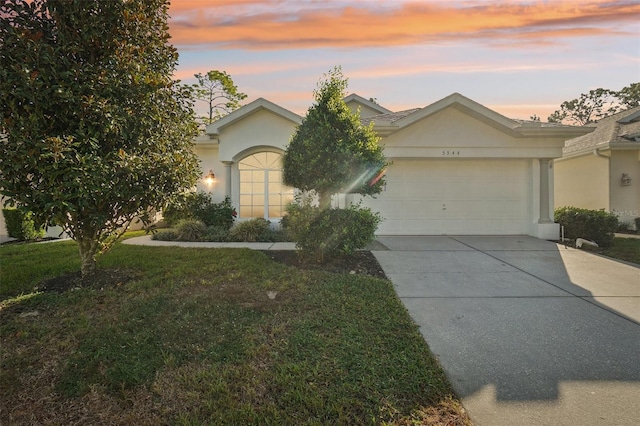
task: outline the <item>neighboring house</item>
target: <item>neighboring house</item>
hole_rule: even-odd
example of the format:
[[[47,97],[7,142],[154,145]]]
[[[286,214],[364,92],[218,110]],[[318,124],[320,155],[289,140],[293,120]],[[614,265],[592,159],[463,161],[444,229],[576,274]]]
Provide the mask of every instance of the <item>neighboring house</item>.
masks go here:
[[[349,95],[345,100],[352,110],[359,109],[364,123],[373,122],[391,165],[387,169],[385,190],[374,199],[365,196],[362,203],[381,213],[384,219],[377,232],[382,235],[529,235],[544,239],[558,239],[558,225],[553,223],[553,159],[561,157],[565,141],[586,134],[594,129],[543,123],[511,120],[459,94],[455,93],[426,107],[397,112],[393,112],[357,95]],[[261,97],[207,126],[206,135],[196,139],[196,151],[202,163],[203,176],[211,169],[218,177],[212,185],[200,184],[199,188],[211,193],[214,200],[219,202],[228,195],[238,210],[240,219],[259,217],[275,220],[281,219],[287,204],[294,199],[294,190],[282,184],[281,156],[302,117]],[[342,195],[334,198],[334,203],[339,204],[360,201],[357,195]]]
[[[640,217],[640,106],[602,119],[593,124],[595,130],[591,133],[567,141],[562,158],[555,160],[555,203],[556,207],[569,206],[591,209],[602,209],[617,214],[621,222],[627,222],[634,228],[634,218]]]

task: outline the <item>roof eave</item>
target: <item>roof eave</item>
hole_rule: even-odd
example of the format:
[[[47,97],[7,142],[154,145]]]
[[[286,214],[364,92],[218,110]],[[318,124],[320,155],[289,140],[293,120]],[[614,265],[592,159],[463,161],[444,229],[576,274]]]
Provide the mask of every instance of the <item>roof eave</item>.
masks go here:
[[[382,137],[388,136],[396,132],[399,128],[398,126],[382,124],[374,123],[373,129],[375,133]]]
[[[392,113],[392,111],[378,104],[368,100],[359,95],[353,93],[342,99],[346,104],[350,101],[354,101],[362,105],[379,112],[381,114]]]
[[[546,127],[542,126],[538,127],[524,126],[514,129],[515,133],[520,137],[537,138],[563,138],[566,140],[573,139],[587,134],[592,132],[597,128],[584,126],[579,127],[575,126],[562,126]]]
[[[610,143],[609,146],[611,150],[640,150],[640,143],[638,142],[628,141],[630,142],[618,142]]]
[[[254,101],[240,108],[212,123],[206,126],[206,134],[215,136],[219,136],[220,132],[225,128],[261,110],[267,110],[288,120],[299,126],[302,121],[302,117],[278,105],[263,98],[259,98]]]
[[[219,143],[219,135],[215,134],[202,134],[204,135],[200,135],[196,136],[193,140],[193,143],[198,146],[208,145],[209,146],[217,146]]]

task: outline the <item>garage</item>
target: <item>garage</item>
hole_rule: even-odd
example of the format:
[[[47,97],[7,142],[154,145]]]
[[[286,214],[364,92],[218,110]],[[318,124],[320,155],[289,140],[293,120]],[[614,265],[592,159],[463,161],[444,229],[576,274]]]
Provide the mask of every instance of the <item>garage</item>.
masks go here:
[[[512,120],[459,94],[453,94],[424,108],[381,114],[364,119],[365,124],[371,124],[381,138],[385,154],[389,160],[384,191],[374,199],[353,197],[381,215],[383,220],[378,229],[378,235],[530,235],[545,239],[558,239],[560,227],[553,222],[553,159],[559,156],[565,140],[574,134],[584,134],[590,130],[524,120]]]
[[[530,220],[529,213],[530,162],[523,160],[434,160],[395,160],[388,169],[386,189],[375,199],[366,201],[367,205],[381,214],[384,219],[377,232],[382,235],[508,235],[527,234]]]

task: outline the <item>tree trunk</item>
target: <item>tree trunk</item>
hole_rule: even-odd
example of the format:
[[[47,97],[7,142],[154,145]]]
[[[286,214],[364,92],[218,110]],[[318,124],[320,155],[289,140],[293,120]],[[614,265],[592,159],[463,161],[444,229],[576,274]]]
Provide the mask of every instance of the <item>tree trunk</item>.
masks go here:
[[[89,276],[94,274],[96,270],[96,261],[95,256],[97,252],[98,247],[98,243],[94,239],[88,238],[77,239],[81,260],[81,273],[83,279]]]
[[[319,192],[319,206],[321,210],[327,209],[331,207],[331,193],[327,192]]]

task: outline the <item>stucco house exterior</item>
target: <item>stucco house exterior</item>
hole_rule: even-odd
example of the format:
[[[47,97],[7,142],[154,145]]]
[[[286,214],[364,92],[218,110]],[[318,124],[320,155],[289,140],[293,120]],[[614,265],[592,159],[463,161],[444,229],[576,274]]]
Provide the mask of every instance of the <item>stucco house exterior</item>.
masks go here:
[[[378,235],[529,235],[544,239],[558,239],[558,225],[553,223],[554,191],[553,159],[561,157],[565,141],[586,134],[594,129],[588,128],[512,120],[458,93],[454,93],[426,107],[394,112],[355,94],[346,97],[345,101],[352,110],[359,109],[363,123],[373,122],[390,163],[386,175],[386,188],[374,199],[365,196],[362,203],[381,213],[384,219],[378,230]],[[211,193],[214,201],[221,201],[228,195],[239,213],[240,220],[261,216],[273,221],[281,219],[286,205],[294,198],[294,189],[282,184],[281,156],[302,117],[261,97],[207,126],[206,134],[196,139],[196,151],[202,163],[203,176],[213,170],[217,179],[211,186],[201,182],[198,188]],[[336,204],[359,202],[360,196],[352,194],[343,194],[332,200]]]
[[[631,227],[635,226],[634,219],[640,216],[640,106],[602,119],[592,125],[596,127],[593,132],[567,141],[562,158],[554,160],[555,166],[555,206],[570,206],[591,209],[602,209],[617,214],[621,222],[627,222]]]

